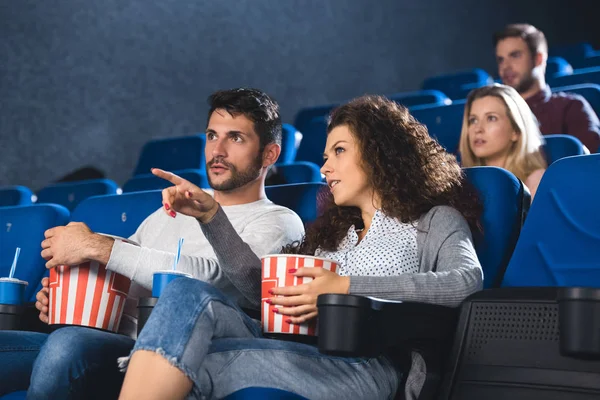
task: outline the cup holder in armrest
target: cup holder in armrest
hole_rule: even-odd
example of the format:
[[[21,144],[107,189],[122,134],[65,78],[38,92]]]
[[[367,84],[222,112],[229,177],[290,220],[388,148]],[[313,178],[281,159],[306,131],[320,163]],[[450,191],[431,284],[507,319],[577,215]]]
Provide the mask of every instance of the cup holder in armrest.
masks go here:
[[[455,331],[457,316],[457,309],[436,305],[420,303],[397,302],[352,295],[326,294],[318,297],[319,325],[318,339],[319,351],[328,354],[347,356],[372,356],[393,350],[400,350],[411,347],[416,343],[428,341],[447,341]]]
[[[600,289],[594,288],[572,287],[564,287],[559,289],[557,297],[559,308],[560,351],[563,356],[586,359],[600,359]]]

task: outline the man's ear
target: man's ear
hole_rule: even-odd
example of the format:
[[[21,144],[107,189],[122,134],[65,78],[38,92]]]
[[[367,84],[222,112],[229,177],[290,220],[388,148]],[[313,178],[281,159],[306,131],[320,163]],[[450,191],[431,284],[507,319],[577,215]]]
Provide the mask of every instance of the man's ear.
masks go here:
[[[278,159],[281,152],[281,146],[275,143],[271,143],[266,145],[263,151],[263,162],[262,164],[263,168],[268,167],[276,163]]]
[[[537,67],[543,64],[547,61],[547,54],[541,53],[542,52],[538,52],[535,54],[534,61],[534,66]]]

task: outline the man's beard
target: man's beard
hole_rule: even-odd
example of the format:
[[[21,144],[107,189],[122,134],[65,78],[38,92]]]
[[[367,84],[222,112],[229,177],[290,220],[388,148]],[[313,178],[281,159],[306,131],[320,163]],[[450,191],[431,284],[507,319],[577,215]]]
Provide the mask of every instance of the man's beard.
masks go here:
[[[530,90],[534,84],[535,80],[533,75],[534,74],[530,73],[529,74],[521,79],[514,88],[517,92],[521,94],[526,92]]]
[[[207,173],[208,182],[211,188],[217,191],[226,192],[235,190],[257,179],[260,175],[262,168],[262,154],[258,154],[260,155],[254,159],[251,165],[247,167],[244,171],[240,171],[232,164],[220,158],[214,158],[206,164],[207,172],[213,164],[218,163],[223,165],[228,168],[231,174],[230,178],[220,183],[212,182],[210,173]]]

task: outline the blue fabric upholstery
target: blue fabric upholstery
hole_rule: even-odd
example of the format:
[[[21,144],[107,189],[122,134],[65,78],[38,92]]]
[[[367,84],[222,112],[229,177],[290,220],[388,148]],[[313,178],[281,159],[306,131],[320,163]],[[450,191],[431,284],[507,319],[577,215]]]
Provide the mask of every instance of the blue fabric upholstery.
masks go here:
[[[27,205],[32,203],[31,198],[33,194],[31,190],[24,186],[8,186],[0,188],[0,207],[8,206],[12,206]]]
[[[536,195],[522,230],[512,258],[507,268],[502,286],[575,286],[600,287],[600,259],[597,254],[600,247],[600,214],[597,207],[600,202],[600,185],[596,184],[600,171],[600,154],[562,158],[551,165],[545,173],[537,190]]]
[[[286,184],[301,183],[322,182],[323,180],[321,175],[319,166],[311,162],[301,161],[287,164],[277,164],[275,167],[278,173],[279,173]]]
[[[95,180],[90,180],[73,182],[59,183],[48,186],[40,190],[37,194],[37,203],[50,203],[62,205],[71,211],[75,209],[79,203],[85,199],[93,196],[114,194],[117,193],[118,186],[114,181],[107,179],[99,179]]]
[[[150,173],[148,174],[138,175],[133,177],[126,182],[123,187],[123,193],[163,189],[172,185],[171,183]],[[207,177],[204,168],[202,169],[191,169],[176,171],[170,171],[191,182],[201,188],[208,188],[209,186]]]
[[[439,90],[453,100],[464,98],[464,90],[462,87],[467,84],[472,84],[482,86],[493,83],[493,79],[488,73],[483,70],[475,67],[474,69],[466,70],[453,73],[440,75],[426,79],[422,85],[422,89],[429,90],[427,89]]]
[[[318,215],[318,196],[321,190],[327,190],[327,185],[324,183],[304,183],[300,184],[293,184],[279,185],[266,187],[266,195],[273,203],[284,206],[296,212],[305,224],[314,221]]]
[[[498,287],[502,280],[503,275],[514,249],[526,214],[529,208],[530,196],[525,196],[523,183],[511,173],[498,167],[473,167],[464,169],[467,178],[477,189],[484,206],[484,210],[481,220],[484,235],[474,234],[476,251],[484,272],[484,288]]]
[[[327,138],[327,122],[326,117],[320,116],[322,117],[315,117],[303,125],[305,127],[301,131],[303,135],[302,141],[297,153],[296,158],[297,161],[308,161],[320,166],[323,162],[323,151],[324,151]]]
[[[584,154],[584,149],[583,145],[579,139],[569,135],[556,134],[554,135],[549,135],[543,136],[546,142],[543,148],[547,163],[549,165],[562,158]]]
[[[448,105],[452,103],[451,99],[439,90],[419,90],[421,91],[405,92],[401,92],[386,96],[387,98],[405,106],[406,107],[411,107],[425,105]]]
[[[15,277],[28,282],[29,284],[26,290],[26,301],[34,301],[37,288],[46,272],[45,261],[41,256],[41,243],[44,239],[44,232],[52,227],[66,225],[69,220],[69,211],[64,207],[52,204],[32,205],[0,208],[0,276],[5,277],[9,275],[16,248],[21,247],[20,257],[15,272]]]
[[[594,54],[595,52],[591,44],[584,42],[579,43],[571,44],[560,46],[554,46],[549,49],[549,55],[552,56],[562,57],[567,61],[575,68],[581,68],[583,60],[588,57]]]
[[[552,87],[552,92],[563,92],[576,94],[580,95],[585,98],[594,110],[597,115],[600,115],[600,84],[577,84],[579,85],[574,85],[558,87]]]
[[[123,237],[128,237],[132,235],[143,221],[147,217],[162,206],[162,195],[160,190],[150,191],[130,193],[119,195],[98,196],[86,199],[73,211],[71,221],[84,222],[95,232],[111,234]]]
[[[589,56],[583,59],[578,67],[579,68],[583,68],[600,67],[600,52],[596,51],[594,55]]]
[[[591,67],[593,68],[578,69],[574,70],[573,74],[569,75],[562,76],[554,78],[548,80],[548,84],[552,87],[566,86],[582,84],[589,83],[596,84],[600,84],[600,67]]]
[[[204,134],[198,134],[189,136],[172,138],[157,139],[147,142],[143,147],[136,167],[133,175],[149,174],[151,168],[160,168],[168,171],[190,169],[203,169],[205,166],[205,158],[204,151],[206,138]]]
[[[281,152],[278,161],[278,163],[284,164],[293,162],[295,159],[297,151],[296,142],[296,133],[300,132],[292,125],[285,122],[282,126],[282,135]]]
[[[306,131],[310,129],[311,121],[316,118],[327,117],[334,108],[338,106],[338,104],[330,104],[324,105],[304,108],[298,111],[295,117],[293,125],[303,134],[303,142],[306,137]]]
[[[416,107],[411,110],[411,114],[419,121],[427,126],[430,135],[436,138],[439,142],[448,152],[456,154],[458,150],[459,143],[462,126],[464,109],[466,101],[462,100],[454,101],[451,105],[434,107],[428,106]]]
[[[560,76],[572,74],[573,72],[573,68],[564,58],[560,57],[548,57],[546,71],[545,75],[546,79],[548,79]]]
[[[26,391],[18,391],[20,392],[15,392],[7,394],[1,397],[0,396],[0,400],[25,400],[26,398]]]
[[[240,390],[224,398],[224,400],[308,400],[302,396],[286,391],[272,388],[256,387],[248,387]],[[4,400],[4,398],[0,398],[0,400]]]

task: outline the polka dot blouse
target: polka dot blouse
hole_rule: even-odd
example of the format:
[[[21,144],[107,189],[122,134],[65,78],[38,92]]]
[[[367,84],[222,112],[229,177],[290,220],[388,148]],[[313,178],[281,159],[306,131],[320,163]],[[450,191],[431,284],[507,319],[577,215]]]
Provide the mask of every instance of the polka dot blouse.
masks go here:
[[[343,276],[392,276],[407,273],[414,273],[419,272],[419,267],[417,247],[417,233],[416,224],[403,223],[394,218],[389,217],[377,210],[373,217],[370,228],[365,237],[358,243],[358,232],[353,225],[349,229],[347,235],[340,244],[337,251],[332,252],[319,249],[315,252],[315,256],[327,258],[337,261],[340,265],[339,274]]]

